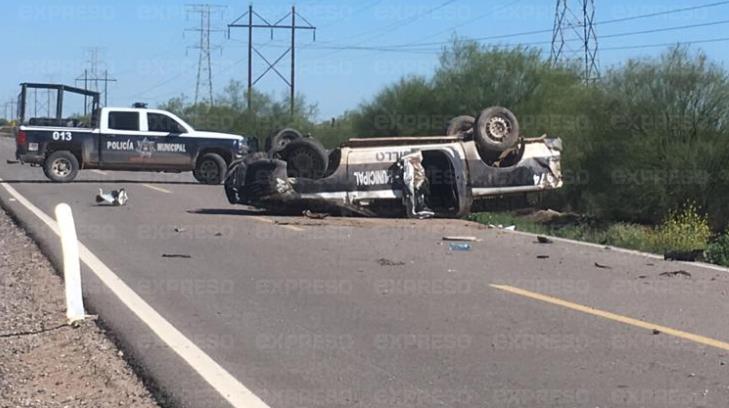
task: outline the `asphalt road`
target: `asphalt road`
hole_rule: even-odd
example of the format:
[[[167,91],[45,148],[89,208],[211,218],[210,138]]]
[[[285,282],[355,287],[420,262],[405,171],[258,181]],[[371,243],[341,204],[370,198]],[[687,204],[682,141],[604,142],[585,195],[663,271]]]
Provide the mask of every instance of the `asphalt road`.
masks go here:
[[[190,175],[83,171],[78,182],[62,185],[47,182],[39,168],[4,164],[15,153],[12,140],[0,138],[0,179],[51,217],[56,203],[67,202],[73,209],[80,241],[152,307],[236,379],[272,407],[717,407],[729,404],[729,272],[570,243],[537,244],[533,237],[490,229],[462,221],[332,218],[322,220],[261,214],[227,204],[222,187],[195,185]],[[84,265],[83,276],[87,305],[109,326],[119,342],[159,394],[177,406],[226,407],[226,401],[195,370],[134,315]],[[53,259],[60,254],[56,236],[1,186],[0,201],[30,230]],[[128,189],[129,204],[121,208],[97,207],[93,200],[99,187]],[[451,251],[441,238],[446,235],[472,235],[482,239],[468,252]],[[692,276],[660,276],[683,269]]]

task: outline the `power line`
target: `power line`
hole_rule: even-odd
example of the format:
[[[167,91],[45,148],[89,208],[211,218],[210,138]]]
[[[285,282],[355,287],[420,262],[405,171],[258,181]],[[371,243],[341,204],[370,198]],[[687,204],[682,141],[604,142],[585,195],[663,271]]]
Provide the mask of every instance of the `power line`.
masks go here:
[[[622,22],[655,17],[659,16],[715,7],[723,5],[729,4],[729,1],[721,1],[707,4],[668,10],[661,12],[651,13],[608,20],[594,22],[593,25],[598,26]],[[540,34],[553,33],[555,27],[547,29],[533,30],[511,33],[477,37],[468,37],[462,39],[481,42],[484,41],[535,35]],[[430,46],[440,46],[450,44],[449,40],[444,41],[411,43],[388,45],[382,45],[379,47],[388,48],[400,48]],[[345,44],[338,44],[342,47],[349,47]]]
[[[604,51],[624,50],[635,49],[655,48],[664,47],[668,47],[678,45],[688,45],[710,43],[724,42],[729,41],[729,37],[722,37],[720,38],[704,39],[698,40],[684,41],[668,43],[662,43],[646,44],[630,46],[621,46],[601,48]]]

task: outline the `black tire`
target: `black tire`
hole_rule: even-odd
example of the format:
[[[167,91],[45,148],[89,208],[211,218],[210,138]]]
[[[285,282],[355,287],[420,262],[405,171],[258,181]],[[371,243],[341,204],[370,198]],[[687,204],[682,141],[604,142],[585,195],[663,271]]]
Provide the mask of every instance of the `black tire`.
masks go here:
[[[296,140],[302,139],[303,135],[297,130],[290,128],[285,128],[269,136],[266,140],[265,145],[266,149],[271,155],[275,154],[284,150],[288,144]]]
[[[45,175],[52,181],[64,183],[73,181],[79,172],[79,162],[75,155],[68,151],[56,151],[48,155],[43,165]]]
[[[224,159],[219,155],[215,153],[206,153],[198,159],[195,169],[193,171],[193,175],[196,180],[201,183],[204,184],[216,185],[221,183],[225,178],[227,171],[227,165]]]
[[[478,117],[474,131],[474,138],[479,148],[484,152],[501,153],[514,147],[518,141],[519,135],[519,124],[515,115],[507,109],[502,107],[492,107],[482,111]]]
[[[465,133],[473,129],[476,121],[474,117],[466,115],[462,115],[454,118],[449,121],[446,133],[447,136],[456,136],[460,134]]]
[[[326,151],[320,143],[314,139],[303,138],[291,142],[286,147],[279,155],[281,159],[287,162],[287,173],[289,177],[297,177],[315,179],[325,177],[328,166],[329,159]]]

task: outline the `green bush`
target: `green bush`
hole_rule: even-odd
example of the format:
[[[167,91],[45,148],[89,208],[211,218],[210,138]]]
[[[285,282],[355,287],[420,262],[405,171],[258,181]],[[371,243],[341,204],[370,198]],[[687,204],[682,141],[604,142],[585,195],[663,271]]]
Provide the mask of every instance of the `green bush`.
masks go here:
[[[712,263],[729,267],[729,231],[726,231],[724,234],[720,235],[718,239],[708,245],[706,252],[707,260]]]
[[[609,226],[605,232],[605,244],[617,247],[626,248],[649,252],[655,252],[654,244],[655,236],[653,229],[649,227],[634,224],[618,223]]]
[[[707,217],[699,213],[694,203],[688,203],[680,211],[671,211],[665,221],[656,229],[655,240],[655,245],[658,250],[663,251],[689,251],[701,249],[706,249],[712,233]]]

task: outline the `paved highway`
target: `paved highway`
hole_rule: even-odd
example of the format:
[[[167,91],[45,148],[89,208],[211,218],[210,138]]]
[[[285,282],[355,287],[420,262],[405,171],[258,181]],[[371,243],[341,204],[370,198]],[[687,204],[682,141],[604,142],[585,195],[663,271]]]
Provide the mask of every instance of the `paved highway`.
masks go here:
[[[15,154],[12,139],[0,138],[0,201],[33,234],[53,260],[60,254],[57,237],[38,214],[52,215],[55,204],[66,201],[73,209],[80,241],[99,262],[85,262],[82,270],[87,307],[99,317],[157,392],[174,405],[187,407],[252,406],[259,400],[271,407],[715,407],[729,405],[729,272],[666,261],[610,249],[569,243],[537,244],[532,236],[493,230],[462,221],[337,218],[322,220],[277,216],[228,205],[222,187],[195,185],[190,175],[82,171],[78,182],[62,185],[47,182],[40,169],[4,163]],[[96,191],[122,187],[128,189],[129,203],[119,209],[94,205]],[[469,252],[453,252],[441,241],[444,235],[474,235],[481,239]],[[127,287],[139,301],[119,298],[116,284]],[[108,270],[120,279],[110,289],[99,270]],[[660,276],[683,269],[692,276]]]

